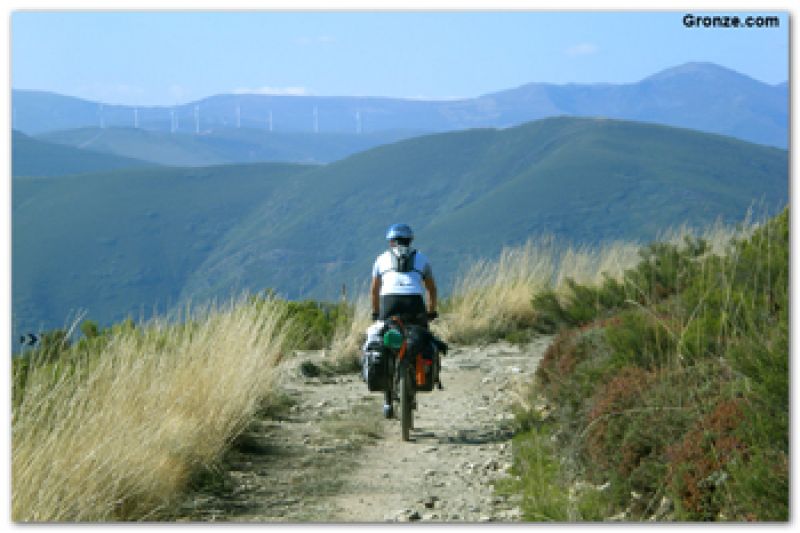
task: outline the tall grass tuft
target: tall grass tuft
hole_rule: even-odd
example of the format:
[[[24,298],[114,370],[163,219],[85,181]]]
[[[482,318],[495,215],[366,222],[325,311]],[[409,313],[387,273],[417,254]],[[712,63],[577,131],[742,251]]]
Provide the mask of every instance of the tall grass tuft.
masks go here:
[[[348,322],[337,324],[330,346],[331,358],[335,363],[346,367],[356,363],[360,364],[360,351],[367,327],[371,324],[371,307],[369,296],[365,293],[358,296],[354,302],[352,319]]]
[[[549,284],[553,271],[553,257],[548,246],[542,246],[530,241],[520,248],[503,248],[498,261],[482,260],[475,262],[456,283],[453,292],[454,296],[443,306],[445,311],[438,330],[451,342],[469,343],[486,339],[493,336],[499,337],[532,321],[531,295]]]
[[[239,434],[272,388],[273,368],[281,358],[284,336],[277,326],[282,319],[279,306],[238,303],[194,313],[179,325],[156,319],[140,327],[121,329],[109,335],[94,352],[72,353],[56,362],[28,367],[24,390],[18,394],[12,420],[12,520],[19,522],[80,522],[155,519],[167,512],[198,469],[216,462],[231,441]]]
[[[617,276],[636,262],[638,247],[625,243],[613,243],[597,248],[561,246],[552,238],[530,239],[520,247],[504,248],[497,260],[482,260],[476,262],[456,281],[452,297],[443,304],[443,317],[437,328],[445,338],[453,342],[468,343],[495,340],[534,326],[538,315],[531,302],[535,296],[546,291],[561,292],[570,279],[591,282],[598,280],[603,272]]]

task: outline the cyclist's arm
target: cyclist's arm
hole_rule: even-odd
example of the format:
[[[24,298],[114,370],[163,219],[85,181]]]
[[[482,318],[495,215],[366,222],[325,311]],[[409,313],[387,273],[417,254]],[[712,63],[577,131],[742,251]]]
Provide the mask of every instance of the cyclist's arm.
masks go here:
[[[437,307],[437,288],[434,280],[432,276],[428,276],[423,279],[427,293],[428,312],[431,313],[435,312]]]
[[[371,292],[371,302],[372,310],[373,314],[380,312],[380,300],[381,278],[378,276],[374,276],[372,280],[370,292]]]

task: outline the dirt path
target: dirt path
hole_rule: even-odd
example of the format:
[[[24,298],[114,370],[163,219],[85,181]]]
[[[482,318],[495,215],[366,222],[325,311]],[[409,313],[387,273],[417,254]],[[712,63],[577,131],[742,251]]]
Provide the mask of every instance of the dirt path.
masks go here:
[[[551,338],[542,336],[523,348],[502,342],[482,347],[455,347],[443,360],[442,381],[446,389],[418,395],[418,408],[411,442],[401,442],[399,421],[381,418],[382,393],[369,393],[358,375],[308,377],[325,362],[321,353],[307,352],[282,369],[282,389],[280,405],[263,414],[236,443],[224,462],[223,469],[185,502],[179,520],[202,521],[382,522],[387,521],[513,521],[519,519],[518,503],[493,493],[492,481],[505,476],[511,464],[511,405],[519,382],[529,380]]]

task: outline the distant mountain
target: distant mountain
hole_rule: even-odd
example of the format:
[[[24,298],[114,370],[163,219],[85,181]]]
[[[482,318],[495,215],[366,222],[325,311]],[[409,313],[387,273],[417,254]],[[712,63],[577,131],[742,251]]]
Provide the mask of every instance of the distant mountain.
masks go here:
[[[718,219],[738,223],[753,200],[763,200],[776,211],[788,202],[788,155],[786,151],[684,129],[615,120],[551,118],[504,130],[480,129],[423,136],[376,148],[325,166],[255,165],[128,171],[93,177],[14,180],[13,242],[14,314],[17,324],[60,326],[72,310],[84,307],[92,318],[105,321],[190,299],[226,298],[242,289],[255,291],[270,287],[289,297],[336,298],[343,283],[353,292],[365,286],[373,258],[384,248],[383,231],[392,222],[405,221],[417,231],[417,243],[430,257],[445,294],[457,273],[472,259],[495,257],[503,246],[521,244],[532,235],[550,234],[562,242],[594,244],[612,239],[651,240],[664,229],[682,224],[701,225]]]
[[[136,158],[170,166],[205,166],[210,165],[275,161],[280,162],[323,163],[330,162],[373,147],[414,136],[415,132],[405,131],[383,131],[358,135],[353,133],[309,133],[303,132],[281,133],[271,132],[261,129],[223,127],[199,135],[185,132],[172,133],[164,131],[117,127],[99,128],[95,126],[40,134],[37,138],[51,142],[88,148],[98,151]]]
[[[153,163],[126,157],[121,157],[95,151],[69,147],[61,144],[39,141],[15,130],[12,133],[12,176],[57,176],[132,168],[154,167]]]
[[[132,127],[136,124],[143,129],[189,133],[231,128],[272,129],[277,133],[306,132],[361,134],[389,131],[440,132],[471,128],[508,127],[551,116],[598,116],[664,124],[733,136],[747,141],[784,148],[788,146],[788,113],[789,93],[787,84],[768,85],[736,72],[711,63],[690,63],[657,73],[636,83],[624,84],[565,84],[533,83],[512,89],[468,99],[449,101],[429,101],[366,97],[334,97],[243,95],[220,95],[173,107],[140,107],[105,105],[41,92],[13,90],[14,127],[30,134],[89,127]]]
[[[786,86],[771,86],[725,68],[709,63],[691,63],[665,70],[634,84],[559,85],[533,84],[483,97],[486,107],[493,106],[500,121],[515,122],[522,109],[540,109],[543,116],[559,115],[596,116],[657,123],[728,135],[752,142],[786,148],[788,144],[788,90]]]

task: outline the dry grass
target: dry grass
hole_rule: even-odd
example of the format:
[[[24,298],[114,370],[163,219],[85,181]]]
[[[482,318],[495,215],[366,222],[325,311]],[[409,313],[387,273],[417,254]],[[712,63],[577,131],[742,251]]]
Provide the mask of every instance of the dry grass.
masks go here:
[[[756,219],[753,207],[747,213],[743,221],[735,226],[725,224],[720,220],[698,231],[685,226],[666,230],[659,235],[656,241],[677,244],[684,243],[686,238],[699,238],[704,240],[708,243],[710,252],[719,255],[726,255],[730,250],[732,239],[741,240],[749,238],[761,224]],[[761,220],[766,217],[760,216]]]
[[[435,323],[434,329],[449,341],[460,343],[482,342],[502,337],[533,324],[536,317],[531,303],[534,296],[543,290],[552,289],[561,294],[567,286],[566,280],[571,279],[584,285],[599,285],[605,276],[620,280],[625,270],[632,268],[640,261],[640,243],[624,242],[611,242],[598,247],[559,246],[553,237],[530,239],[522,246],[503,249],[498,259],[477,261],[456,281],[452,296],[446,304],[442,319]],[[733,237],[744,238],[751,234],[755,227],[751,213],[739,227],[727,226],[718,222],[700,231],[682,227],[664,232],[656,241],[678,243],[688,237],[698,237],[707,241],[713,254],[725,254]]]
[[[224,309],[195,314],[192,325],[175,326],[156,321],[128,333],[119,333],[78,372],[59,372],[52,366],[33,369],[22,401],[12,415],[12,519],[17,522],[103,521],[152,519],[170,508],[199,466],[213,463],[242,429],[272,387],[273,366],[279,361],[284,337],[275,325],[278,318],[274,306],[266,305],[260,311],[249,305],[230,306]]]
[[[335,332],[329,352],[334,363],[344,366],[353,361],[360,362],[360,350],[367,329],[372,322],[370,317],[371,311],[371,306],[369,297],[366,293],[362,293],[354,302],[354,315],[350,323],[338,328]]]
[[[634,244],[614,243],[598,249],[585,248],[559,247],[551,237],[529,241],[520,247],[503,249],[497,261],[482,260],[475,263],[455,284],[454,295],[446,305],[446,310],[436,328],[447,339],[454,342],[467,343],[493,339],[533,324],[535,319],[534,309],[531,304],[534,295],[544,290],[561,287],[568,277],[584,283],[600,280],[603,272],[616,277],[636,262],[637,248]]]
[[[571,279],[581,284],[600,284],[605,276],[620,280],[624,271],[636,265],[639,260],[639,245],[626,242],[613,242],[598,248],[593,248],[585,246],[577,248],[569,247],[561,254],[555,275],[554,288],[558,290],[566,286],[566,280]]]
[[[551,243],[530,241],[521,247],[503,249],[497,261],[481,260],[474,263],[454,285],[453,296],[444,307],[446,311],[437,325],[437,329],[448,341],[466,343],[479,340],[491,332],[502,332],[527,323],[532,317],[531,296],[551,283],[554,267]]]

